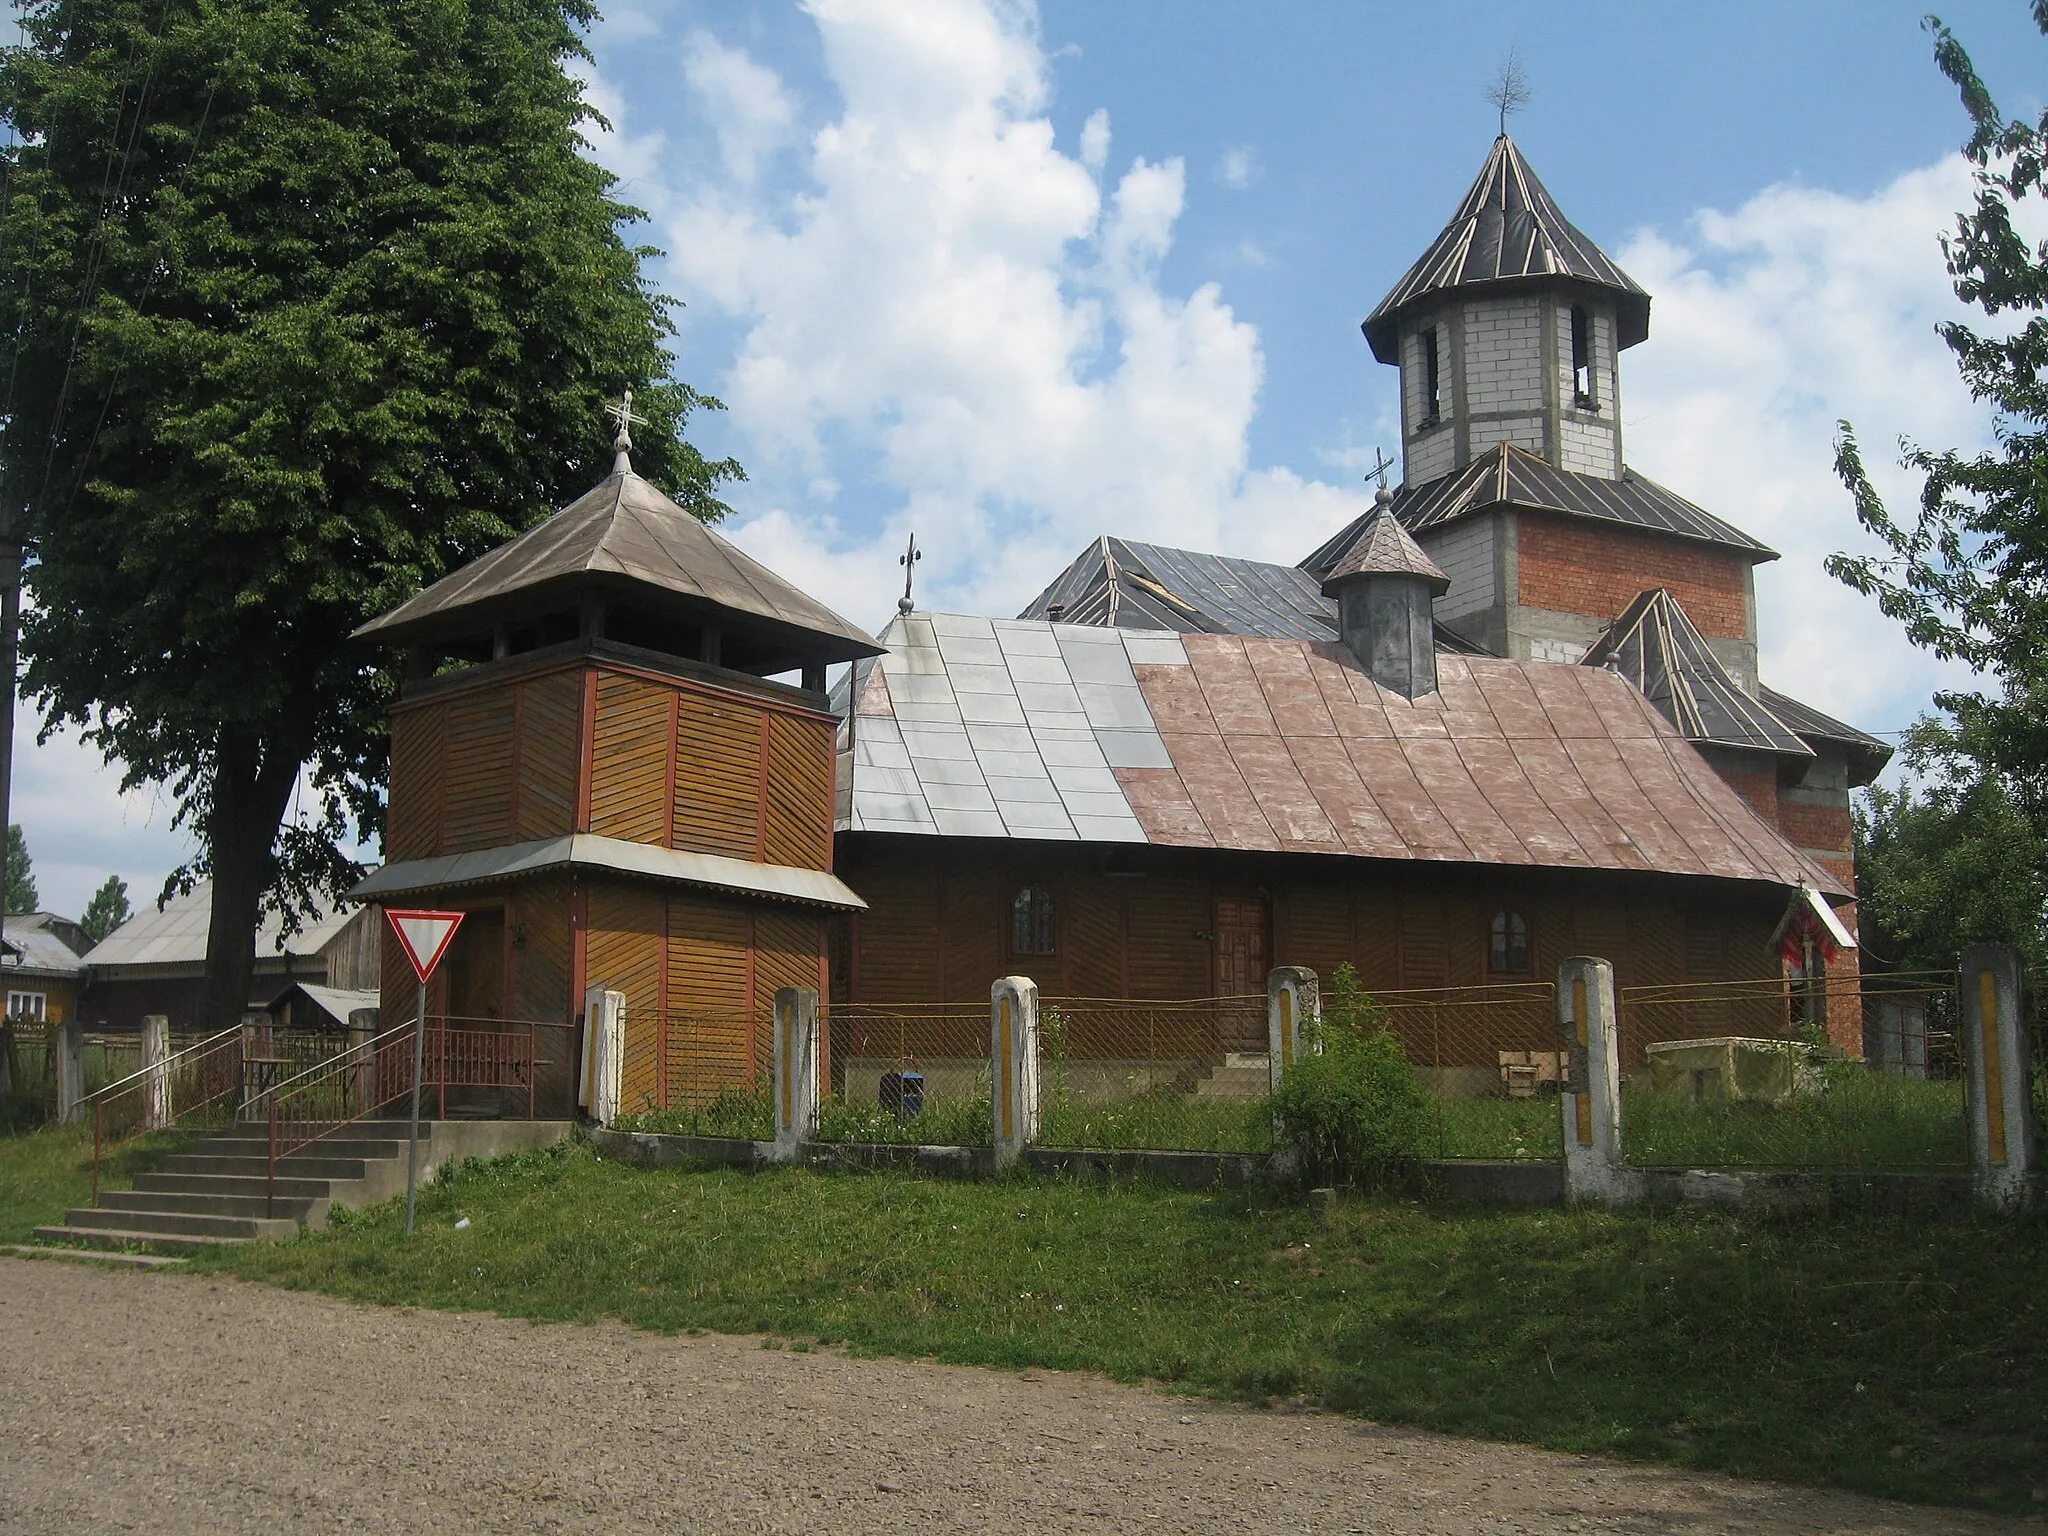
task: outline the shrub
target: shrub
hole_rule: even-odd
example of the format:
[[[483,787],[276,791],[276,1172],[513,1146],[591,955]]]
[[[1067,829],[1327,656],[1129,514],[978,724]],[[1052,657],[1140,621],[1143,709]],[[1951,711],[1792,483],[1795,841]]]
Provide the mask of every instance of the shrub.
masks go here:
[[[1377,1184],[1397,1167],[1424,1155],[1433,1121],[1432,1102],[1397,1039],[1387,1030],[1384,1012],[1360,985],[1350,964],[1338,966],[1322,1016],[1305,1030],[1307,1048],[1294,1062],[1272,1102],[1280,1145],[1293,1149],[1303,1173],[1314,1178]]]

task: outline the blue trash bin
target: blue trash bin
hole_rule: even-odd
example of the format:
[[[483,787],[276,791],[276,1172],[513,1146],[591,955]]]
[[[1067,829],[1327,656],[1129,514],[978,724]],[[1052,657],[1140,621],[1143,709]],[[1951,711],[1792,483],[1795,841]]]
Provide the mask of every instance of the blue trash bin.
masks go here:
[[[914,1118],[922,1112],[924,1092],[924,1078],[921,1072],[897,1070],[882,1074],[878,1086],[878,1097],[881,1108],[895,1115],[900,1121]]]

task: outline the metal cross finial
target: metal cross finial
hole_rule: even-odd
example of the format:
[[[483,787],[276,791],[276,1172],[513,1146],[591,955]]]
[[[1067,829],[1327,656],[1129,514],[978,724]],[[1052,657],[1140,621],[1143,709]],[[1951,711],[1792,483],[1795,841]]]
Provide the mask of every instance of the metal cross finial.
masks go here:
[[[629,454],[632,445],[630,426],[647,424],[647,418],[632,411],[633,391],[625,389],[619,402],[609,403],[604,408],[617,427],[614,444],[616,454],[613,473],[631,473]]]
[[[1379,488],[1383,490],[1387,488],[1387,475],[1395,461],[1385,455],[1381,449],[1375,447],[1375,464],[1368,469],[1367,479],[1377,478]]]
[[[1506,137],[1508,117],[1527,104],[1531,97],[1531,91],[1518,48],[1511,46],[1503,58],[1500,67],[1484,98],[1495,105],[1499,112],[1499,129],[1501,136]]]
[[[905,583],[903,596],[898,603],[899,614],[907,615],[913,611],[912,589],[915,564],[922,559],[922,552],[916,547],[914,531],[910,536],[905,554],[899,557],[898,563],[905,569]]]

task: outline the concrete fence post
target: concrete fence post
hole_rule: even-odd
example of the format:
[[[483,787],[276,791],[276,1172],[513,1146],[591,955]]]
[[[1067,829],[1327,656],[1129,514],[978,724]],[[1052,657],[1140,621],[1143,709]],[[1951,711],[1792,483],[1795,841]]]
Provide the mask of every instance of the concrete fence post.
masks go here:
[[[594,985],[587,989],[585,997],[585,1047],[583,1080],[580,1102],[598,1125],[609,1126],[619,1116],[622,1093],[627,994]]]
[[[1307,967],[1277,967],[1269,972],[1267,993],[1269,1034],[1270,1088],[1277,1093],[1300,1052],[1306,1026],[1320,1015],[1319,984],[1316,973]]]
[[[997,1171],[1007,1170],[1038,1136],[1038,989],[1031,979],[1017,975],[998,979],[991,988],[991,1054],[993,1097],[993,1144]]]
[[[1963,950],[1959,963],[1963,1061],[1973,1157],[1979,1191],[1989,1203],[2002,1208],[2015,1208],[2026,1201],[2034,1159],[2029,1046],[2020,1009],[2020,967],[2016,952],[2008,946],[1982,943]]]
[[[84,1096],[84,1031],[81,1022],[73,1020],[48,1026],[48,1036],[54,1057],[57,1119],[60,1124],[75,1123],[81,1115],[80,1104]]]
[[[354,1073],[358,1114],[367,1114],[381,1106],[376,1053],[369,1045],[380,1031],[381,1010],[378,1006],[351,1010],[348,1015],[349,1039],[355,1062]]]
[[[818,1126],[818,993],[815,989],[787,987],[776,990],[774,1001],[774,1095],[776,1119],[772,1161],[786,1163],[798,1160],[802,1143],[815,1137]]]
[[[145,1123],[152,1130],[170,1125],[174,1112],[168,1066],[170,1051],[169,1019],[164,1015],[144,1015],[141,1022],[142,1067],[147,1073],[147,1107]]]
[[[1637,1197],[1637,1182],[1623,1165],[1620,1084],[1620,1043],[1611,965],[1603,959],[1582,956],[1565,959],[1559,970],[1558,999],[1567,1048],[1568,1070],[1560,1092],[1567,1198],[1574,1202],[1619,1203]]]

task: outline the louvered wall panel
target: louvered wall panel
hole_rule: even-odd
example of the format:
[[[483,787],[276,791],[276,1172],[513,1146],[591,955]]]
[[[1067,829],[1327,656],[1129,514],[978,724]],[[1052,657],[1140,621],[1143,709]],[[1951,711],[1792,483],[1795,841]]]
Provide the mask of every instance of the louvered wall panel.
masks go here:
[[[1498,904],[1484,902],[1477,896],[1460,894],[1447,901],[1447,932],[1446,936],[1447,984],[1453,986],[1478,986],[1488,981],[1488,954],[1492,916],[1499,908]]]
[[[1211,996],[1213,987],[1213,943],[1198,936],[1215,922],[1208,885],[1190,880],[1150,877],[1131,883],[1127,917],[1129,994],[1140,999]]]
[[[1292,888],[1285,893],[1280,964],[1306,967],[1316,972],[1321,987],[1327,991],[1336,967],[1352,958],[1352,915],[1350,894],[1342,887],[1317,884]]]
[[[668,777],[669,759],[668,725],[673,690],[637,677],[601,673],[597,683],[591,797],[591,831],[595,834],[657,845],[664,844],[669,793]]]
[[[586,956],[590,984],[626,993],[626,1037],[621,1105],[629,1113],[657,1106],[661,1103],[655,1044],[661,1028],[659,1008],[664,945],[665,910],[661,895],[652,889],[595,881],[588,890]]]
[[[751,859],[757,857],[760,820],[761,752],[761,709],[685,691],[680,697],[674,802],[673,847]]]
[[[399,712],[393,716],[390,790],[386,816],[385,854],[390,861],[428,857],[439,853],[439,797],[446,707],[436,704]]]
[[[1617,987],[1627,985],[1629,939],[1626,909],[1616,904],[1580,901],[1572,909],[1572,925],[1576,940],[1575,953],[1607,960],[1616,968],[1615,983]]]
[[[859,1002],[929,1002],[941,1000],[939,950],[940,916],[935,873],[928,865],[893,868],[876,865],[862,870],[858,889],[871,906],[859,921]]]
[[[1123,884],[1091,874],[1079,874],[1056,890],[1056,929],[1068,996],[1112,998],[1123,996],[1121,905]],[[1011,965],[1025,968],[1040,958],[1018,956],[1012,959]],[[1008,899],[1014,899],[1015,887],[1011,888]]]
[[[380,1026],[387,1028],[418,1016],[418,981],[401,945],[394,941],[383,944],[381,953]],[[379,912],[378,922],[389,922]]]
[[[1447,984],[1445,915],[1441,898],[1433,893],[1404,893],[1400,899],[1400,962],[1402,986],[1409,989],[1442,987]]]
[[[830,723],[770,712],[767,843],[767,862],[820,870],[829,867],[833,785],[830,753],[832,728]]]
[[[583,673],[568,671],[529,680],[521,686],[519,753],[515,840],[521,841],[564,835],[573,831],[578,777]]]
[[[671,1102],[703,1102],[727,1088],[742,1088],[772,1069],[772,1043],[756,1037],[761,1015],[773,1000],[756,955],[750,966],[755,920],[746,906],[713,898],[672,897],[668,904],[669,1047],[668,1066]]]
[[[550,880],[516,886],[506,915],[512,927],[512,942],[510,990],[512,1014],[517,1019],[568,1023],[580,1009],[581,1000],[570,997],[572,959],[571,890],[568,881]]]
[[[756,994],[759,1005],[756,1009],[756,1059],[772,1063],[774,1050],[772,1034],[775,991],[784,987],[818,989],[821,919],[809,911],[763,905],[755,910],[754,927]]]
[[[1629,958],[1633,985],[1670,985],[1684,980],[1684,931],[1677,910],[1666,901],[1639,899],[1629,907],[1630,935]]]
[[[441,853],[459,853],[511,843],[513,695],[509,685],[469,692],[450,700],[447,706],[447,744]]]

